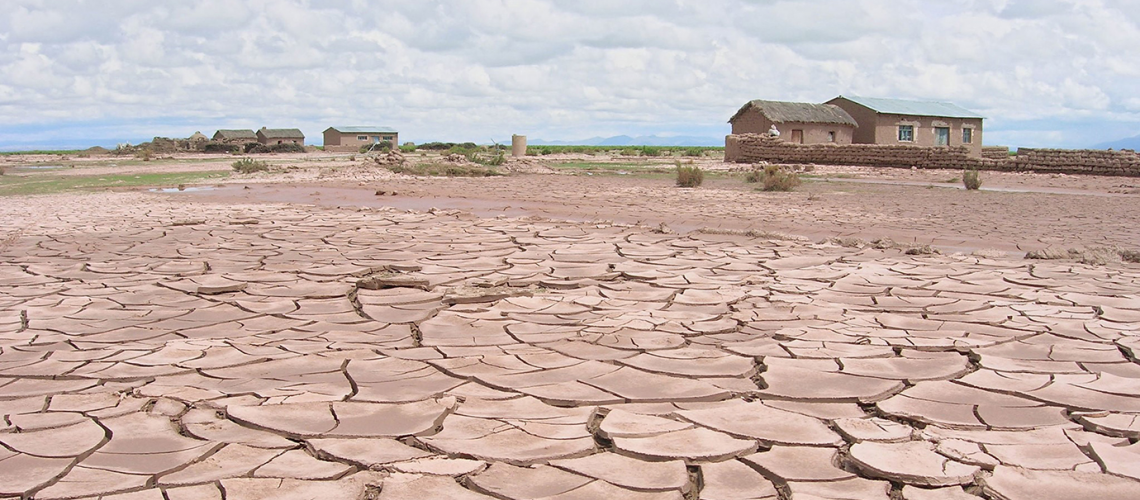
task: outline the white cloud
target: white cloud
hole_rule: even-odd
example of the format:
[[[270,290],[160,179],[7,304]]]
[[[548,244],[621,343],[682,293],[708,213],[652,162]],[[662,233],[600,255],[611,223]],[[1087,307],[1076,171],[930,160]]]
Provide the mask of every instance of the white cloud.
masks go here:
[[[80,122],[103,123],[101,135],[118,126],[128,135],[149,126],[147,135],[180,135],[232,126],[299,125],[314,139],[330,124],[376,124],[396,126],[411,140],[487,140],[521,132],[536,138],[569,139],[615,134],[724,134],[726,120],[744,101],[755,98],[822,101],[841,93],[953,101],[988,116],[986,139],[1009,138],[1027,145],[1050,145],[1079,117],[1082,127],[1113,121],[1113,133],[1130,123],[1140,133],[1140,115],[1134,90],[1140,61],[1131,54],[1140,43],[1140,11],[1133,0],[948,0],[936,3],[917,0],[446,0],[408,2],[404,0],[282,0],[169,2],[64,0],[12,0],[0,14],[0,118],[6,125],[0,136]]]

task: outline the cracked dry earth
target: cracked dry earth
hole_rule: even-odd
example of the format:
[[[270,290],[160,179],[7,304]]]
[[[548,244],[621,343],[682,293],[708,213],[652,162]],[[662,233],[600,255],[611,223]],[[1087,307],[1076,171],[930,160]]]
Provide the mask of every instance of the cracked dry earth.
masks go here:
[[[659,499],[1002,499],[1135,498],[1140,492],[1140,369],[1134,356],[1140,325],[1140,267],[914,255],[721,235],[665,235],[639,227],[561,223],[532,219],[481,219],[461,214],[183,203],[144,194],[102,194],[25,198],[0,204],[0,226],[7,229],[0,251],[0,497],[139,499]]]

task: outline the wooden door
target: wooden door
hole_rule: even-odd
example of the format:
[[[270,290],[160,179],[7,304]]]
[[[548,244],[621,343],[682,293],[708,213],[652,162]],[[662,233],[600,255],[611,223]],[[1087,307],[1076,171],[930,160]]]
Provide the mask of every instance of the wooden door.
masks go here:
[[[795,129],[791,131],[791,143],[802,144],[804,143],[804,137],[803,130]]]

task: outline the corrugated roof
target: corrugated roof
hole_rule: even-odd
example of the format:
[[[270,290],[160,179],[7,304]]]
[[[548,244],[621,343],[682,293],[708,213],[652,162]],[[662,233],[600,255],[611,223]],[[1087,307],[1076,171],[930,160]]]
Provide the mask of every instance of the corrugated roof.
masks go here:
[[[841,96],[832,100],[843,98],[861,105],[880,113],[913,116],[924,116],[954,118],[985,118],[978,114],[951,103],[942,102],[879,98],[871,98],[856,96]]]
[[[750,108],[755,108],[767,118],[776,123],[785,123],[789,122],[839,124],[857,126],[856,121],[845,111],[835,105],[792,102],[753,100],[741,108],[729,121],[731,123]]]
[[[225,139],[256,139],[256,134],[251,130],[221,129],[216,132],[214,136],[219,136]]]
[[[346,133],[351,134],[355,133],[360,134],[376,133],[383,134],[393,134],[398,132],[394,128],[375,126],[336,126],[329,129],[342,133]]]
[[[276,139],[281,139],[304,138],[304,134],[298,129],[270,129],[263,128],[259,132],[267,138]]]

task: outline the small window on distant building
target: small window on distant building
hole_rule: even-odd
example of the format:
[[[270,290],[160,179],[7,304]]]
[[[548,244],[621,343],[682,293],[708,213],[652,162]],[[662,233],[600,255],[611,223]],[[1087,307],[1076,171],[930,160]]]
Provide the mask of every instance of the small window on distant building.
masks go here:
[[[898,140],[901,142],[914,142],[914,125],[899,125],[898,130]]]
[[[973,128],[963,128],[963,144],[972,144],[972,136]]]
[[[835,142],[836,140],[836,132],[832,131],[828,131],[828,142]]]
[[[366,135],[360,135],[356,137],[358,141],[368,141],[369,137]]]
[[[395,139],[394,138],[393,136],[385,136],[384,135],[383,140],[387,141],[391,141]]]

